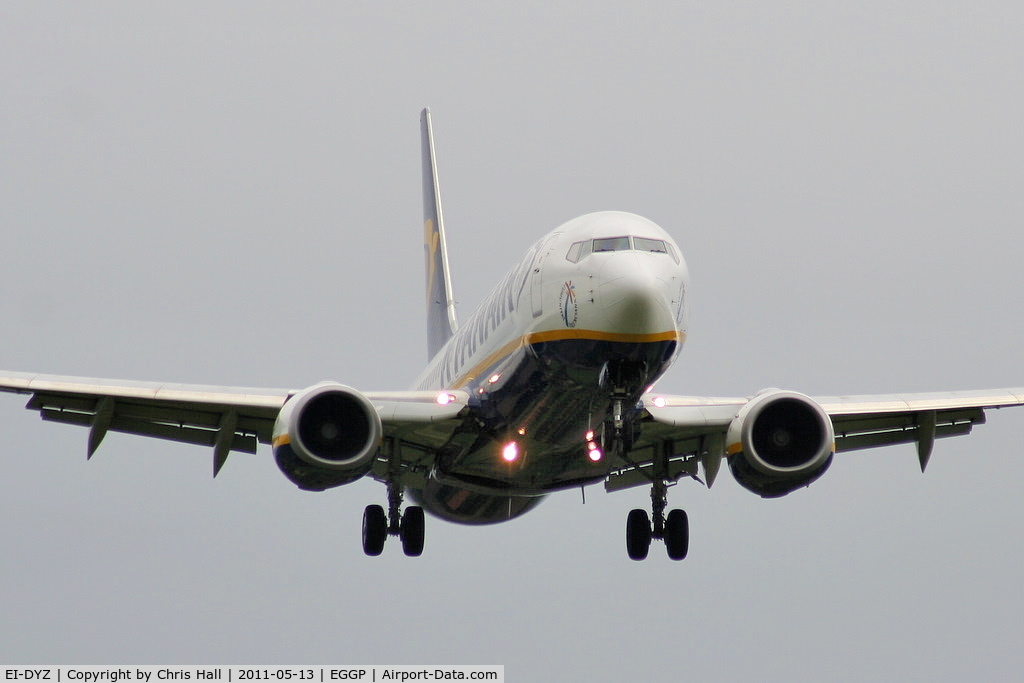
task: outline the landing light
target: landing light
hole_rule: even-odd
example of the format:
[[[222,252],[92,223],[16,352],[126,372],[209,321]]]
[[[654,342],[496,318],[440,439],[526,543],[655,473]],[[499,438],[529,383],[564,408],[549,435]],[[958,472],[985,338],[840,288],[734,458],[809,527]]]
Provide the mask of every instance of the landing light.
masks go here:
[[[586,440],[587,456],[591,462],[598,462],[602,459],[603,454],[599,446],[594,440],[595,435],[593,431],[591,430],[586,433]]]
[[[656,407],[660,408],[664,408],[667,404],[667,399],[662,396],[658,396],[653,399],[653,403]]]
[[[488,380],[489,383],[493,384],[499,381],[501,377],[501,373],[498,373],[491,375]]]
[[[456,396],[453,394],[445,392],[441,392],[436,397],[436,403],[441,406],[448,405],[456,401]]]
[[[514,441],[510,441],[502,448],[502,457],[506,462],[511,463],[517,459],[519,454],[518,449],[518,444]]]

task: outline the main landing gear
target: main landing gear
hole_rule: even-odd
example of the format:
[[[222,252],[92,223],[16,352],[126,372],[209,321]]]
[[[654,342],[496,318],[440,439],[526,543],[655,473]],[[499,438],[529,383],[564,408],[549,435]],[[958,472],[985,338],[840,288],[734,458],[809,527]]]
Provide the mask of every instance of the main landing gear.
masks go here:
[[[653,523],[644,509],[633,509],[627,517],[626,538],[627,553],[631,559],[638,561],[647,557],[652,539],[663,539],[669,558],[676,561],[684,559],[687,555],[689,542],[689,527],[687,513],[680,509],[672,509],[666,517],[664,512],[667,505],[666,484],[662,481],[655,481],[651,490]]]
[[[388,485],[389,510],[386,515],[381,505],[370,505],[365,508],[362,527],[362,541],[365,554],[371,556],[377,556],[381,554],[388,535],[398,536],[401,540],[403,550],[406,555],[414,557],[422,554],[425,537],[425,521],[423,507],[409,506],[402,514],[401,507],[403,496],[402,487],[397,483],[391,481]]]

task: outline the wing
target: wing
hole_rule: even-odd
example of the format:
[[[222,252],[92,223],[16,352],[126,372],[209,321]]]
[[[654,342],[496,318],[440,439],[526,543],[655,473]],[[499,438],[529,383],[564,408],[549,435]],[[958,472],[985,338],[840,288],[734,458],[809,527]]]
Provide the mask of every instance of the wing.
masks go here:
[[[985,410],[1024,405],[1024,388],[921,394],[820,397],[815,400],[830,414],[835,430],[837,451],[849,451],[901,443],[917,443],[922,470],[927,462],[934,439],[969,434],[973,425],[985,423]]]
[[[221,470],[230,452],[256,453],[258,443],[271,444],[274,424],[282,407],[298,390],[231,387],[99,379],[11,372],[0,372],[0,391],[32,395],[25,407],[39,411],[44,420],[89,427],[87,455],[91,457],[109,430],[211,447],[214,451],[214,477]],[[380,415],[385,434],[411,447],[404,450],[402,455],[418,462],[433,456],[433,449],[445,441],[458,424],[456,418],[466,406],[468,395],[464,392],[450,392],[444,405],[438,405],[436,393],[409,391],[365,394]]]
[[[833,424],[837,453],[902,443],[916,443],[922,471],[927,463],[935,439],[969,434],[974,425],[985,423],[985,410],[1024,405],[1024,388],[974,391],[908,394],[817,397],[812,399],[827,413]],[[726,434],[730,425],[750,399],[649,395],[642,397],[640,418],[641,432],[635,443],[630,464],[610,472],[605,488],[611,490],[649,483],[655,474],[655,465],[661,457],[664,477],[673,481],[685,476],[697,477],[698,463],[703,464],[708,485],[713,482],[722,458],[726,453]]]

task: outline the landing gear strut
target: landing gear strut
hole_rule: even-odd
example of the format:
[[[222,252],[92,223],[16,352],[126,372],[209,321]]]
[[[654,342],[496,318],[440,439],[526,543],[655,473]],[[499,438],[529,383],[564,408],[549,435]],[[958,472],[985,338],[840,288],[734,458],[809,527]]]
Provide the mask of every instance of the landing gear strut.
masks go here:
[[[422,555],[425,538],[425,521],[423,507],[409,505],[403,514],[401,510],[404,495],[398,458],[389,458],[389,469],[390,477],[387,484],[388,494],[388,513],[379,505],[368,505],[364,511],[362,529],[362,541],[364,553],[370,556],[377,556],[381,554],[388,535],[397,536],[401,539],[403,551],[407,556],[415,557]]]
[[[599,385],[607,389],[610,402],[610,413],[606,418],[605,434],[606,436],[605,451],[617,456],[623,455],[631,449],[633,444],[633,424],[626,411],[635,401],[646,378],[646,363],[639,363],[623,361],[614,361],[606,364],[599,379]]]

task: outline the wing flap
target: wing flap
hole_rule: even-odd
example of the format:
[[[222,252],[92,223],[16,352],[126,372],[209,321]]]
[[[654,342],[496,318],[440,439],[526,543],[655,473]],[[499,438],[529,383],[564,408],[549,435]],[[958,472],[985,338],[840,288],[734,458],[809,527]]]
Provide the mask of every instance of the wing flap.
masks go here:
[[[836,445],[837,452],[842,452],[872,448],[905,443],[916,443],[920,441],[919,433],[916,428],[900,431],[875,432],[852,435],[841,437],[837,436]],[[955,424],[936,426],[934,438],[942,438],[969,434],[972,429],[973,423]]]
[[[211,447],[216,445],[220,434],[219,430],[178,424],[169,424],[115,416],[110,421],[107,430],[117,432],[150,437],[190,444]],[[95,413],[69,411],[44,407],[40,410],[41,418],[46,421],[90,427],[94,424]],[[234,432],[228,450],[253,454],[257,452],[257,437],[253,434],[242,434]]]
[[[225,410],[238,407],[228,404],[205,406],[201,409],[184,403],[147,403],[144,399],[135,401],[110,397],[114,400],[117,417],[157,423],[184,424],[207,429],[219,429]],[[99,410],[97,397],[36,393],[25,406],[31,410],[85,414],[93,417]],[[272,429],[266,427],[268,417],[277,417],[275,413],[264,415],[247,415],[240,418],[237,425],[241,430],[250,431],[259,436],[261,442],[269,443]]]
[[[907,412],[874,414],[860,413],[853,416],[839,414],[832,417],[835,430],[837,451],[849,451],[895,444],[919,442],[921,438],[921,415],[930,411],[905,411]],[[934,438],[943,438],[969,434],[974,425],[985,423],[985,414],[981,408],[935,410]]]
[[[139,382],[19,373],[0,373],[0,391],[32,395],[25,407],[38,411],[45,421],[89,427],[88,456],[93,454],[108,431],[112,431],[162,439],[214,448],[214,475],[220,470],[229,452],[256,453],[258,443],[270,443],[275,419],[282,406],[293,392],[289,390],[243,388]]]
[[[113,402],[113,413],[108,426],[111,430],[211,446],[215,442],[197,435],[204,433],[212,434],[214,440],[224,421],[224,416],[231,411],[238,413],[234,426],[237,433],[264,443],[270,443],[274,420],[280,407],[263,409],[229,403],[225,394],[218,394],[219,403],[204,404],[178,400],[169,401],[164,398],[126,398],[98,392],[94,394],[61,394],[40,392],[33,395],[25,408],[40,411],[43,418],[52,421],[91,426],[100,413],[102,400],[107,398]]]

